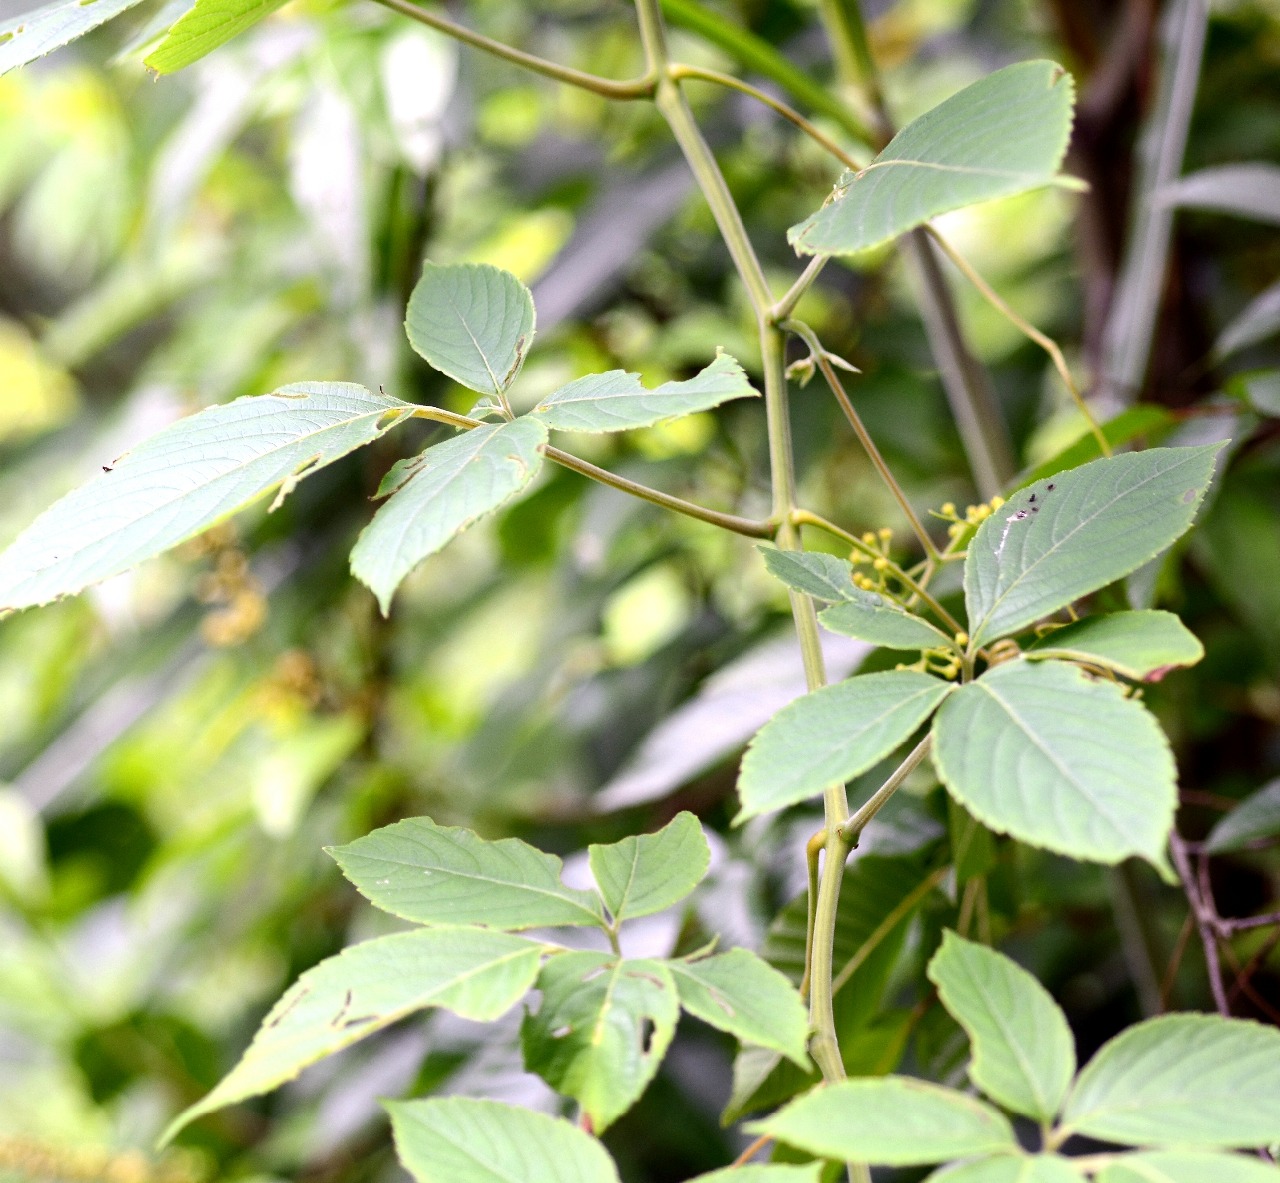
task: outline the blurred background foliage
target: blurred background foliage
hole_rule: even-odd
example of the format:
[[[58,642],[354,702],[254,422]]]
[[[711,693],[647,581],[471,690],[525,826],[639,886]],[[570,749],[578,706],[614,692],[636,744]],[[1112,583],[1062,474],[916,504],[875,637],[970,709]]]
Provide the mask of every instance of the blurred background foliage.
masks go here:
[[[292,1178],[339,1182],[399,1178],[377,1098],[445,1090],[551,1108],[556,1098],[521,1070],[511,1033],[439,1016],[403,1025],[313,1070],[277,1094],[203,1120],[162,1160],[148,1149],[166,1120],[230,1068],[268,1006],[302,969],[393,922],[362,903],[321,849],[415,813],[539,843],[580,869],[586,843],[652,827],[690,807],[714,833],[714,869],[690,913],[637,924],[634,948],[691,948],[711,935],[759,948],[776,914],[803,887],[803,844],[820,820],[808,807],[731,829],[735,759],[747,735],[803,685],[781,590],[746,543],[549,468],[529,497],[416,571],[385,621],[345,563],[383,471],[422,440],[393,436],[306,481],[276,514],[260,509],[80,598],[0,623],[0,1178],[134,1181]],[[623,366],[653,382],[690,375],[723,346],[754,367],[754,327],[712,223],[659,119],[646,104],[612,105],[481,57],[372,4],[300,0],[188,71],[154,82],[139,52],[183,3],[154,6],[0,82],[0,542],[142,435],[183,413],[301,379],[346,379],[465,412],[471,399],[409,353],[399,324],[422,259],[498,262],[534,286],[541,336],[512,399],[523,406],[580,373]],[[1272,214],[1179,210],[1148,380],[1149,440],[1233,438],[1233,466],[1186,548],[1127,587],[1132,602],[1175,608],[1204,640],[1207,660],[1144,691],[1176,745],[1183,787],[1182,833],[1195,840],[1235,801],[1280,773],[1280,347],[1280,247]],[[848,950],[879,934],[840,998],[850,1071],[908,1070],[959,1080],[964,1042],[924,986],[922,966],[947,925],[1004,942],[1067,1006],[1083,1053],[1144,1012],[1209,1005],[1185,899],[1139,867],[1107,872],[977,833],[924,774],[868,834],[845,887]],[[972,79],[1013,60],[1052,56],[1076,75],[1081,103],[1069,170],[1091,181],[1088,194],[1051,190],[947,217],[944,229],[1013,306],[1059,340],[1080,373],[1096,372],[1139,183],[1134,148],[1158,101],[1162,65],[1156,0],[882,0],[867,7],[891,109],[902,123]],[[853,397],[918,507],[977,500],[903,265],[890,251],[830,266],[801,309],[829,346],[860,365]],[[744,1140],[718,1118],[747,1100],[749,1068],[710,1030],[688,1023],[646,1099],[605,1138],[629,1182],[661,1183],[727,1162]],[[1213,7],[1185,169],[1280,159],[1280,8],[1262,0]],[[745,97],[691,83],[691,94],[778,287],[797,271],[784,230],[820,204],[837,171],[813,144]],[[696,500],[758,517],[767,512],[766,448],[760,407],[739,403],[660,428],[580,441],[589,459]],[[1082,430],[1044,356],[952,276],[965,328],[992,377],[1020,467],[1049,459]],[[618,78],[642,72],[630,6],[619,0],[471,0],[458,19],[545,56]],[[803,504],[858,532],[903,523],[818,383],[793,398]],[[812,0],[702,0],[703,7],[776,48],[834,95],[833,65]],[[1226,945],[1235,1013],[1280,1020],[1280,965],[1271,928]],[[1217,905],[1226,917],[1273,909],[1280,863],[1265,842],[1210,864]],[[680,58],[737,73],[724,51],[678,30]],[[835,674],[865,658],[859,646],[828,637]],[[776,924],[765,945],[784,962],[794,909]]]

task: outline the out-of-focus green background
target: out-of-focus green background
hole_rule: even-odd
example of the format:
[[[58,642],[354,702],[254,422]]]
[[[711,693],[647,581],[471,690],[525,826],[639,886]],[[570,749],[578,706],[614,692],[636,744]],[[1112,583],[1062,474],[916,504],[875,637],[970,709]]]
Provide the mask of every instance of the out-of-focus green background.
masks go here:
[[[443,1090],[551,1107],[555,1098],[520,1068],[513,1027],[414,1019],[318,1067],[275,1095],[203,1120],[162,1160],[149,1150],[162,1125],[231,1066],[269,1005],[303,968],[393,923],[361,902],[321,849],[407,815],[525,837],[580,864],[586,843],[647,829],[688,807],[714,832],[713,872],[689,916],[655,918],[632,939],[661,951],[711,935],[757,948],[776,910],[801,888],[811,808],[729,829],[736,755],[749,733],[802,685],[779,587],[748,544],[548,468],[530,496],[416,571],[386,621],[345,563],[383,471],[429,438],[415,426],[305,481],[276,514],[259,507],[190,546],[72,600],[0,624],[0,1178],[120,1181],[295,1178],[337,1183],[398,1178],[378,1098]],[[0,542],[139,438],[185,412],[303,379],[345,379],[464,411],[472,400],[408,352],[400,321],[422,259],[496,262],[533,286],[539,341],[512,394],[522,406],[576,375],[621,366],[656,382],[700,369],[721,345],[755,368],[754,326],[713,226],[663,125],[645,104],[613,106],[471,53],[375,5],[297,2],[181,75],[153,81],[137,49],[173,6],[156,4],[0,81]],[[1187,836],[1198,837],[1225,807],[1280,772],[1279,297],[1246,309],[1280,277],[1277,218],[1179,210],[1148,385],[1153,440],[1235,439],[1232,469],[1186,547],[1130,594],[1180,611],[1207,644],[1206,662],[1145,689],[1179,755]],[[867,6],[891,108],[902,123],[980,75],[1016,59],[1053,57],[1077,77],[1081,105],[1068,170],[1092,182],[1088,194],[1052,189],[942,219],[944,229],[1017,310],[1059,339],[1079,374],[1095,373],[1129,225],[1138,132],[1159,101],[1161,4],[1146,0],[902,0]],[[1141,869],[1109,873],[999,841],[984,853],[983,924],[1037,970],[1069,1012],[1083,1053],[1152,1007],[1206,1005],[1202,962],[1185,946],[1185,901]],[[850,392],[918,507],[977,500],[905,273],[890,251],[829,267],[801,310],[830,346],[862,367]],[[813,144],[747,98],[692,83],[691,95],[778,289],[798,270],[784,231],[822,202],[838,170]],[[1214,4],[1184,169],[1280,160],[1280,10],[1270,2]],[[743,1140],[719,1126],[733,1050],[707,1029],[688,1023],[644,1102],[605,1137],[629,1183],[665,1183],[725,1163]],[[736,402],[716,413],[579,447],[593,461],[708,504],[767,513],[766,451],[760,407]],[[921,964],[963,895],[947,880],[888,948],[851,1024],[862,1069],[955,1073],[964,1046],[922,986]],[[623,0],[471,0],[456,16],[512,43],[614,78],[640,73],[638,38]],[[995,384],[1020,466],[1050,458],[1082,430],[1043,354],[953,277],[964,323]],[[793,397],[804,503],[858,532],[903,523],[817,382]],[[829,48],[807,0],[704,0],[833,88]],[[858,855],[925,867],[948,830],[946,802],[925,775]],[[1236,1013],[1280,1020],[1280,980],[1267,929],[1236,940]],[[1215,885],[1223,914],[1243,916],[1273,903],[1280,863],[1268,848],[1219,861]],[[691,33],[674,34],[681,59],[738,73],[737,64]],[[832,668],[847,672],[863,652],[832,641]]]

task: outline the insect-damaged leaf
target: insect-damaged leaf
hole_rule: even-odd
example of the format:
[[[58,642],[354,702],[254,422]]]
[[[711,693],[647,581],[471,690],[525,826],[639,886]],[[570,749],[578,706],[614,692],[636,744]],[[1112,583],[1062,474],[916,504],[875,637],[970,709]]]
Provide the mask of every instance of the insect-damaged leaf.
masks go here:
[[[578,1101],[598,1132],[603,1130],[635,1102],[656,1073],[673,1035],[679,1008],[675,985],[666,964],[654,960],[627,960],[594,952],[570,952],[555,956],[545,964],[536,984],[543,997],[537,1013],[526,1015],[521,1033],[526,1065],[558,1091]]]
[[[498,425],[484,425],[430,448],[420,456],[421,463],[384,504],[360,536],[351,554],[351,572],[374,592],[385,615],[397,588],[411,569],[481,517],[499,508],[528,485],[541,466],[540,445],[546,441],[546,426],[526,417]]]
[[[965,595],[971,635],[977,645],[1020,631],[1043,617],[1133,571],[1166,548],[1188,529],[1211,481],[1220,444],[1188,448],[1156,449],[1098,460],[1022,490],[982,524],[969,546],[965,567]]]
[[[543,951],[539,944],[504,933],[469,927],[440,927],[395,934],[358,944],[304,973],[273,1007],[239,1063],[209,1095],[177,1117],[163,1136],[168,1140],[193,1119],[226,1105],[270,1090],[295,1077],[305,1067],[426,1006],[439,1006],[476,1021],[494,1020],[516,1003],[533,983]]]
[[[464,828],[439,826],[427,817],[406,819],[329,851],[358,890],[377,906],[404,919],[426,924],[475,924],[513,930],[544,926],[598,924],[604,919],[596,894],[569,888],[561,881],[561,859],[514,838],[489,841]]]
[[[645,388],[636,374],[618,371],[587,376],[570,383],[545,398],[530,412],[554,429],[581,432],[612,432],[653,425],[669,419],[710,409],[730,400],[758,396],[738,362],[729,355],[722,353],[691,380],[666,383],[651,391]]]
[[[618,1174],[610,1157],[598,1141],[564,1119],[489,1100],[451,1097],[388,1103],[398,1157],[417,1183],[580,1183],[618,1183]]]
[[[903,128],[867,168],[843,176],[833,199],[787,234],[796,251],[806,254],[843,254],[867,250],[902,234],[947,211],[1045,186],[1054,180],[1067,147],[1074,96],[1073,80],[1061,67],[1050,61],[1031,61],[1003,68],[967,87]]]
[[[308,474],[365,445],[413,414],[414,406],[349,383],[308,383],[288,386],[270,395],[244,397],[173,423],[120,458],[108,470],[51,506],[0,555],[0,608],[25,608],[76,592],[160,554],[217,523],[274,489],[286,493],[302,472]]]
[[[521,368],[534,334],[535,312],[531,293],[514,275],[488,264],[437,265],[428,261],[408,303],[405,326],[411,346],[431,365],[463,385],[482,394],[499,394],[506,390]]]

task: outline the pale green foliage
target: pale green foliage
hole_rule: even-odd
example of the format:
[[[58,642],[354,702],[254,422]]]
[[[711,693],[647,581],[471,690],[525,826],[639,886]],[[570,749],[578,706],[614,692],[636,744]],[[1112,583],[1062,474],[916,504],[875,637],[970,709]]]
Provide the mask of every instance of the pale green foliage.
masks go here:
[[[554,429],[575,432],[611,432],[649,426],[674,418],[711,409],[733,399],[758,396],[738,362],[722,352],[709,366],[687,381],[665,383],[651,391],[645,388],[636,374],[618,371],[586,376],[568,384],[541,400],[530,413]]]
[[[0,21],[0,75],[26,64],[72,41],[135,6],[140,0],[96,0],[87,6],[82,0],[52,0],[48,4]]]
[[[979,644],[1019,631],[1082,596],[1130,573],[1163,550],[1188,529],[1211,480],[1220,444],[1193,448],[1157,449],[1099,460],[1023,490],[984,522],[969,546],[965,569],[965,595],[971,636]]]
[[[807,1055],[808,1015],[798,993],[780,972],[746,949],[736,949],[694,961],[673,961],[669,963],[683,1009],[701,1020],[738,1038],[741,1042],[776,1051],[806,1069],[810,1063]]]
[[[1047,1122],[1055,1119],[1075,1072],[1076,1063],[1073,1038],[1064,1016],[1040,982],[1004,955],[948,932],[928,968],[928,976],[938,988],[942,1003],[968,1033],[973,1053],[968,1075],[981,1090],[1005,1108]]]
[[[1104,1167],[1095,1177],[1095,1183],[1276,1183],[1280,1178],[1280,1168],[1253,1157],[1234,1154],[1182,1150],[1178,1151],[1153,1151],[1124,1155]]]
[[[427,450],[419,457],[420,464],[380,509],[361,534],[351,554],[352,573],[373,590],[385,615],[389,612],[391,601],[402,580],[420,561],[439,550],[467,526],[511,500],[531,482],[543,462],[539,449],[546,439],[546,427],[526,417],[509,423],[481,426]]]
[[[105,467],[109,469],[63,498],[34,521],[0,557],[0,608],[23,608],[72,594],[176,546],[277,488],[283,498],[299,479],[373,441],[413,413],[413,406],[350,383],[307,383],[285,387],[271,395],[242,398],[176,422]]]
[[[821,1161],[803,1165],[750,1164],[740,1167],[732,1167],[697,1176],[689,1183],[820,1183],[823,1167]]]
[[[145,60],[147,66],[161,74],[172,73],[194,63],[271,14],[283,4],[285,0],[196,0],[194,6],[179,19]]]
[[[855,590],[844,602],[834,604],[820,613],[819,618],[823,626],[831,631],[890,649],[921,650],[948,646],[950,639],[937,628],[918,617],[901,609],[889,599],[875,592]]]
[[[618,1175],[611,1158],[599,1142],[566,1120],[493,1101],[455,1097],[388,1103],[398,1155],[417,1183],[592,1183],[617,1183]]]
[[[1253,1022],[1211,1015],[1175,1014],[1150,1019],[1126,1030],[1103,1046],[1081,1073],[1064,1109],[1064,1124],[1068,1129],[1107,1141],[1140,1145],[1170,1144],[1205,1147],[1241,1147],[1263,1145],[1280,1139],[1280,1030]]]
[[[1084,1176],[1070,1165],[1070,1161],[1055,1155],[1004,1155],[942,1169],[929,1176],[927,1183],[1084,1183]]]
[[[1205,849],[1212,853],[1241,849],[1251,842],[1272,837],[1280,832],[1280,779],[1267,784],[1242,802],[1215,825],[1206,840]]]
[[[830,202],[787,233],[798,252],[809,254],[848,254],[873,248],[947,211],[1045,186],[1053,181],[1066,151],[1075,90],[1071,77],[1052,61],[1032,61],[1006,67],[972,84],[902,129],[868,167],[842,177]]]
[[[1140,680],[1173,668],[1192,665],[1204,656],[1203,646],[1173,613],[1147,610],[1116,613],[1088,618],[1049,633],[1027,651],[1031,657],[1053,657],[1106,667],[1123,676]]]
[[[742,762],[738,786],[742,804],[739,820],[801,801],[822,792],[830,784],[848,779],[868,769],[910,736],[954,688],[946,681],[913,671],[890,671],[855,677],[804,696],[780,711],[753,739]]]
[[[762,556],[769,572],[793,590],[827,601],[839,601],[851,598],[855,591],[852,581],[853,568],[847,560],[819,552],[789,551],[772,546],[761,545],[756,548]]]
[[[273,1007],[241,1060],[210,1094],[176,1118],[166,1133],[166,1140],[196,1117],[236,1101],[271,1090],[296,1076],[303,1068],[418,1010],[439,1005],[472,1020],[493,1020],[512,1007],[534,983],[543,947],[522,938],[476,928],[444,927],[391,935],[355,945],[304,973]]]
[[[346,875],[373,904],[404,919],[427,924],[477,924],[512,930],[543,926],[600,924],[604,919],[595,894],[566,887],[561,880],[561,860],[515,838],[487,842],[466,828],[437,826],[430,818],[417,817],[386,826],[347,845],[329,850]]]
[[[710,860],[710,850],[697,818],[683,811],[657,833],[631,836],[609,845],[592,844],[589,848],[589,864],[604,901],[615,921],[652,914],[672,905],[687,896],[705,876]]]
[[[943,1160],[1016,1149],[1017,1143],[1006,1117],[983,1103],[961,1093],[912,1078],[892,1076],[879,1079],[846,1080],[807,1093],[768,1118],[749,1125],[752,1131],[771,1135],[783,1142],[817,1156],[895,1166],[931,1164]]]
[[[548,960],[536,982],[543,996],[538,1012],[526,1015],[521,1034],[526,1064],[558,1091],[576,1099],[600,1132],[631,1106],[655,1074],[673,1036],[679,1008],[676,988],[666,964],[651,960],[623,960],[613,955],[585,952],[567,952]]]
[[[523,363],[534,334],[535,312],[531,292],[512,274],[484,263],[442,266],[427,262],[409,300],[405,325],[411,346],[431,365],[463,385],[484,395],[500,395],[511,384]]]
[[[952,695],[935,719],[933,756],[940,778],[972,814],[988,826],[1036,846],[1108,864],[1136,854],[1161,867],[1176,802],[1175,767],[1166,738],[1148,711],[1110,682],[1092,680],[1079,669],[1060,662],[1037,663],[1019,660],[996,666]]]

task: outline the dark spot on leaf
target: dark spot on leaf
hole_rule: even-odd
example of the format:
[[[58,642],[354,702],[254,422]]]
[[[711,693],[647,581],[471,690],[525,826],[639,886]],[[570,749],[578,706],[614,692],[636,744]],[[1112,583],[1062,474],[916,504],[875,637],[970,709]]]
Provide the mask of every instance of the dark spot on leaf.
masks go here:
[[[1199,495],[1199,490],[1193,488],[1187,490],[1183,495],[1181,499],[1183,504],[1190,504]]]
[[[1029,502],[1034,503],[1036,500],[1036,494],[1032,493],[1029,498]]]
[[[102,472],[107,473],[114,471],[113,466],[109,465],[102,465]]]
[[[1055,489],[1055,483],[1051,483],[1046,486],[1046,491],[1051,491]]]
[[[647,1056],[652,1055],[652,1044],[654,1035],[656,1030],[655,1025],[651,1019],[642,1019],[640,1037],[642,1055]]]
[[[344,1030],[359,1026],[377,1022],[379,1017],[374,1014],[364,1014],[366,1015],[353,1016],[345,1020],[341,1025]]]

